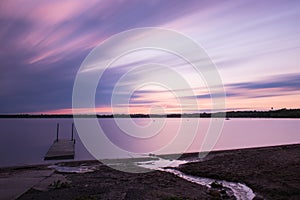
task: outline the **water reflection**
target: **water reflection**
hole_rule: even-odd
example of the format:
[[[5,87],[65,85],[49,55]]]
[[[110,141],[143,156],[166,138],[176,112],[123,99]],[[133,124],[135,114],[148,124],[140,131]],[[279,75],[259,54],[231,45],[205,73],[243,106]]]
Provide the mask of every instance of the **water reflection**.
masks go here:
[[[1,132],[0,149],[0,166],[22,165],[27,164],[44,163],[43,158],[48,149],[56,137],[56,124],[60,122],[60,138],[71,138],[71,129],[72,119],[0,119]],[[209,119],[182,119],[166,119],[166,124],[159,136],[150,137],[150,140],[135,142],[127,138],[133,137],[128,135],[122,137],[122,133],[116,126],[112,119],[101,119],[100,123],[106,131],[110,139],[122,148],[133,152],[138,156],[151,153],[157,154],[164,153],[182,153],[183,145],[190,144],[186,151],[190,152],[199,151],[201,145],[209,124]],[[300,136],[298,132],[300,128],[299,119],[232,119],[225,122],[220,138],[214,148],[214,150],[232,149],[250,147],[266,146],[286,144],[300,143]],[[75,152],[75,160],[88,160],[93,158],[81,142],[77,134],[75,134],[76,143]],[[184,134],[171,145],[167,148],[163,148],[169,144],[176,135],[180,120],[185,120]],[[199,120],[200,121],[196,136],[194,140],[190,141],[189,123],[192,124]],[[149,119],[140,119],[135,119],[140,125],[147,124]],[[133,154],[128,153],[124,156],[131,157]],[[105,158],[111,158],[108,153]],[[162,119],[157,118],[155,123]],[[126,119],[122,119],[126,124]],[[143,134],[138,132],[135,134]]]

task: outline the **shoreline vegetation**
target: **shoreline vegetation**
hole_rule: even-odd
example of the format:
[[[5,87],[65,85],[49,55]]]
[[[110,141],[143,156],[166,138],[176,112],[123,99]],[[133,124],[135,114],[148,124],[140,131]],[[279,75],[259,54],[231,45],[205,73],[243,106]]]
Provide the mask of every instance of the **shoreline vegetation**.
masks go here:
[[[189,182],[181,178],[169,173],[161,171],[154,171],[146,173],[127,173],[118,171],[100,163],[95,171],[87,173],[63,173],[55,171],[48,178],[55,181],[47,187],[40,188],[41,183],[27,190],[23,195],[19,196],[18,200],[41,199],[79,199],[87,199],[91,200],[98,199],[163,199],[167,200],[180,199],[235,199],[233,198],[222,198],[222,190],[216,190],[211,184],[211,188]],[[277,200],[282,199],[300,199],[300,176],[299,172],[300,166],[300,144],[285,145],[217,151],[210,152],[205,159],[197,162],[193,162],[181,165],[176,169],[188,175],[192,175],[198,177],[204,177],[241,183],[245,184],[252,189],[255,194],[254,200],[267,199]],[[50,169],[45,166],[32,166],[28,168],[8,168],[0,170],[0,175],[7,174],[15,174],[37,172]],[[75,162],[59,163],[62,166],[85,166],[99,164],[99,161],[73,161]],[[197,153],[188,153],[183,155],[180,159],[186,160],[194,158]],[[62,177],[61,181],[52,178]],[[23,180],[18,175],[18,180]]]
[[[133,114],[127,115],[129,114],[116,114],[112,115],[112,114],[103,115],[81,114],[74,115],[70,114],[0,114],[0,118],[96,118],[94,117],[101,118],[229,118],[286,118],[300,118],[300,109],[287,109],[283,108],[278,110],[260,111],[232,111],[224,112],[208,113],[204,112],[202,113],[180,114]]]

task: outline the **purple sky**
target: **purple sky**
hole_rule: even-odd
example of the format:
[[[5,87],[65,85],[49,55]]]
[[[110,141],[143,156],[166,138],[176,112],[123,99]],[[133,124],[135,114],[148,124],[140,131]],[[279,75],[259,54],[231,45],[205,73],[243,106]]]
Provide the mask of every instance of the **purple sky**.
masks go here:
[[[69,113],[72,106],[72,92],[75,76],[83,60],[96,45],[115,34],[129,29],[141,27],[161,27],[178,31],[192,38],[204,48],[217,66],[225,87],[227,96],[226,104],[228,109],[243,110],[253,109],[264,110],[273,108],[300,108],[300,28],[299,24],[300,14],[300,1],[294,0],[273,0],[261,1],[257,0],[243,1],[176,1],[172,0],[156,1],[121,0],[115,1],[48,0],[36,1],[2,0],[0,4],[0,64],[1,70],[0,77],[0,113]],[[100,82],[96,97],[96,104],[98,113],[109,113],[111,95],[114,85],[122,75],[123,70],[127,67],[150,61],[159,62],[168,58],[160,55],[143,53],[138,59],[130,56],[106,72],[105,76]],[[145,87],[136,92],[133,96],[131,104],[132,112],[146,112],[150,105],[159,105],[168,106],[167,112],[178,112],[178,106],[174,99],[159,88]],[[178,61],[173,61],[173,65],[182,66],[182,72],[189,76],[190,83],[197,95],[201,110],[206,110],[210,108],[209,102],[210,97],[186,66]],[[149,77],[156,76],[159,72],[149,69]],[[137,75],[135,79],[144,79],[142,75]],[[192,111],[187,108],[186,112]]]

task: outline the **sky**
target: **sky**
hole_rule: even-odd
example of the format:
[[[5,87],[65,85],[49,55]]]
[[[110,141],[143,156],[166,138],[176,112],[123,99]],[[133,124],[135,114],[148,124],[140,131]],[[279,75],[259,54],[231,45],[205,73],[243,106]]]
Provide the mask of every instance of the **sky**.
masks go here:
[[[166,0],[162,1],[116,0],[91,0],[87,1],[75,0],[1,0],[0,8],[0,113],[59,113],[72,113],[72,93],[76,75],[83,61],[95,47],[115,34],[135,28],[156,27],[177,31],[196,41],[206,52],[216,66],[222,80],[226,93],[226,110],[263,110],[287,108],[300,108],[300,4],[299,0],[279,0],[211,1],[207,0],[187,1]],[[104,73],[99,82],[95,96],[95,110],[101,114],[108,114],[112,112],[123,113],[175,113],[180,112],[189,113],[207,111],[213,111],[211,96],[203,80],[197,76],[191,67],[176,56],[152,50],[145,50],[126,56],[115,63]],[[192,88],[198,105],[182,105],[170,90],[158,84],[141,84],[157,77],[168,78],[168,71],[149,66],[142,68],[137,72],[132,74],[126,79],[122,78],[127,71],[148,63],[161,63],[169,66],[180,73],[187,82],[190,88],[181,88],[182,91]],[[117,103],[112,106],[112,95],[116,85],[122,79],[122,89],[117,90]],[[122,95],[134,89],[130,99],[122,99]],[[88,113],[90,108],[77,108],[76,113]],[[130,37],[122,43],[116,45],[127,45],[136,39]],[[178,92],[180,97],[190,98],[183,92]]]

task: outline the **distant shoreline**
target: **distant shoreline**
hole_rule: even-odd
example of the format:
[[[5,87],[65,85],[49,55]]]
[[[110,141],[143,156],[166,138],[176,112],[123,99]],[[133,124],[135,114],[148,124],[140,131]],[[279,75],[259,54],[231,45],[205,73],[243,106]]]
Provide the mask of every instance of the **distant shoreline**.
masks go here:
[[[0,118],[96,118],[94,117],[101,118],[300,118],[300,109],[278,109],[280,110],[260,111],[232,111],[224,112],[208,113],[204,112],[202,113],[180,114],[150,114],[152,115],[146,114],[116,114],[112,115],[112,114],[103,115],[97,114],[96,116],[92,114],[79,114],[75,115],[69,114],[0,114]]]

